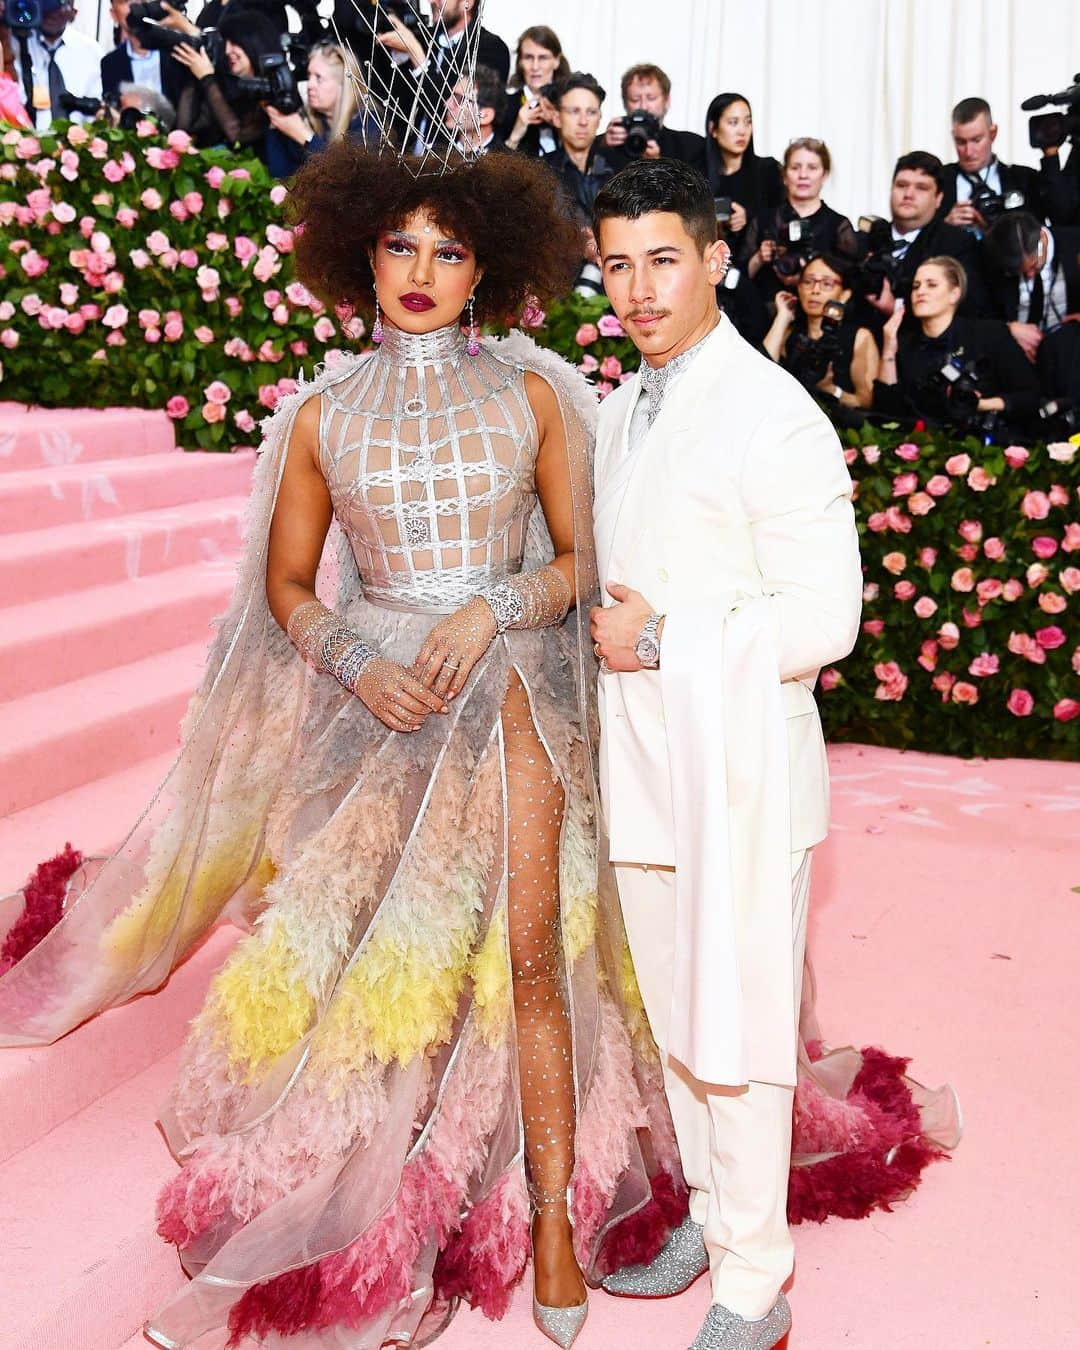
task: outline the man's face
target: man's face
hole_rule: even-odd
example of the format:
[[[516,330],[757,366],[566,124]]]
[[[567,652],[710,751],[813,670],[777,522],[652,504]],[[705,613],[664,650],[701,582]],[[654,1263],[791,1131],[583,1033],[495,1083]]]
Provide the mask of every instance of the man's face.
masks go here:
[[[596,95],[589,90],[581,88],[575,88],[568,91],[559,102],[556,123],[566,150],[581,152],[590,147],[598,131],[601,105]]]
[[[441,22],[447,30],[453,30],[468,17],[468,13],[472,7],[471,0],[431,0],[432,20],[437,24]]]
[[[670,99],[665,96],[659,82],[654,79],[634,79],[628,86],[624,102],[627,113],[643,111],[653,116],[662,123],[668,111]]]
[[[599,248],[606,293],[615,312],[641,353],[659,365],[686,347],[690,335],[699,332],[716,306],[715,287],[721,279],[728,245],[720,242],[710,244],[703,253],[677,213],[652,211],[634,220],[620,217],[602,220],[599,229]]]
[[[1045,266],[1049,251],[1047,231],[1043,229],[1040,234],[1039,243],[1035,252],[1025,256],[1021,265],[1021,275],[1030,281]]]
[[[925,228],[933,219],[942,201],[942,197],[932,176],[919,170],[902,170],[894,177],[891,194],[891,214],[893,222],[904,232]]]
[[[40,33],[49,41],[54,41],[62,35],[68,24],[75,16],[74,6],[70,4],[63,4],[54,8],[49,9],[42,13],[40,24]]]
[[[110,14],[114,24],[120,28],[124,36],[128,36],[127,18],[131,0],[112,0],[110,7]]]
[[[988,165],[993,155],[993,146],[998,130],[997,126],[991,123],[987,115],[983,113],[969,123],[953,124],[952,133],[959,166],[965,173],[976,174]]]
[[[478,119],[478,109],[474,87],[468,79],[462,79],[457,81],[446,103],[444,122],[449,131],[470,136],[476,131]]]

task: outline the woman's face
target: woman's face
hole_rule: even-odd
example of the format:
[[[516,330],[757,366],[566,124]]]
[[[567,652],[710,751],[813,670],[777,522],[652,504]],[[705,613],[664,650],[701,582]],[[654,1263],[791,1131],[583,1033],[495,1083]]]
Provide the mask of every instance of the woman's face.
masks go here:
[[[800,306],[808,318],[821,316],[826,302],[844,299],[842,278],[822,259],[814,259],[806,265],[798,283],[798,295]]]
[[[385,318],[396,327],[413,334],[430,332],[458,321],[482,275],[472,248],[466,242],[450,237],[425,208],[409,216],[399,227],[382,232],[377,241],[372,261],[377,295]]]
[[[558,65],[558,57],[552,52],[531,40],[525,40],[521,45],[518,65],[525,87],[534,92],[552,82]]]
[[[312,110],[327,117],[332,117],[338,106],[343,87],[344,67],[340,62],[316,51],[309,58],[307,70],[308,77],[307,94],[308,104]]]
[[[814,200],[820,195],[826,176],[824,166],[820,156],[816,152],[800,148],[789,156],[784,169],[783,182],[790,202]]]
[[[746,151],[753,132],[751,109],[748,104],[741,100],[737,100],[725,107],[713,129],[713,137],[722,150],[731,155],[742,155]]]
[[[229,68],[232,75],[239,78],[251,78],[254,73],[250,59],[244,49],[230,40],[225,41],[225,53]]]
[[[918,268],[911,289],[911,311],[922,322],[931,321],[943,315],[955,313],[961,298],[960,288],[952,285],[943,269],[937,265],[924,264]]]

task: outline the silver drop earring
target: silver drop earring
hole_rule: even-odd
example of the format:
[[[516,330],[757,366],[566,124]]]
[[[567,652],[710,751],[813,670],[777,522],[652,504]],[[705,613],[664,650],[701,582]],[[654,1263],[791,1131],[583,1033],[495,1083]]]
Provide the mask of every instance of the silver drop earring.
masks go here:
[[[467,306],[468,314],[468,327],[469,335],[466,349],[469,356],[476,356],[480,350],[479,336],[475,320],[474,307],[474,298],[470,295]]]
[[[381,313],[378,299],[376,295],[375,302],[375,321],[371,333],[371,339],[373,343],[378,344],[382,343],[384,336]]]

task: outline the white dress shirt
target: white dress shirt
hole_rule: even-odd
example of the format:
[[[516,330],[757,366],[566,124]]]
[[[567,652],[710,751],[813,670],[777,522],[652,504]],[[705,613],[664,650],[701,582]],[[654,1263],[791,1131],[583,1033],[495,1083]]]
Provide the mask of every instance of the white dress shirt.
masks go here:
[[[150,50],[141,54],[135,52],[130,41],[126,41],[126,46],[132,70],[132,82],[135,86],[152,88],[159,93],[164,94],[161,78],[161,52],[157,50]]]
[[[1000,176],[999,163],[995,156],[989,164],[972,176],[981,179],[995,195],[1003,196]],[[962,170],[957,172],[956,199],[958,203],[970,201],[972,194],[972,185]]]
[[[55,117],[65,116],[60,109],[53,110],[48,106],[35,109],[34,103],[48,99],[50,54],[56,51],[56,61],[67,91],[80,97],[101,98],[102,86],[100,65],[103,52],[98,43],[69,25],[56,44],[46,45],[36,30],[27,38],[34,89],[40,93],[38,99],[28,98],[28,108],[35,121],[35,130],[46,131]],[[21,72],[21,53],[17,50],[14,66],[15,72]],[[82,121],[81,114],[73,114],[73,120]]]

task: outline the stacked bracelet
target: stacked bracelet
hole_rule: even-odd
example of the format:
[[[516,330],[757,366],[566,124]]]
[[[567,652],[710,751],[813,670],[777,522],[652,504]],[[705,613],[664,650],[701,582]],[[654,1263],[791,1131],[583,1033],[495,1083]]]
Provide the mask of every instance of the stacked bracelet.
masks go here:
[[[319,670],[331,674],[348,690],[355,692],[359,678],[370,662],[379,656],[379,651],[339,620],[337,616],[319,601],[310,601],[297,606],[290,616],[287,627],[288,636],[302,656]]]
[[[571,588],[562,572],[551,566],[545,566],[531,572],[524,573],[479,592],[495,616],[498,635],[510,629],[531,630],[560,623],[568,611],[571,599]]]

